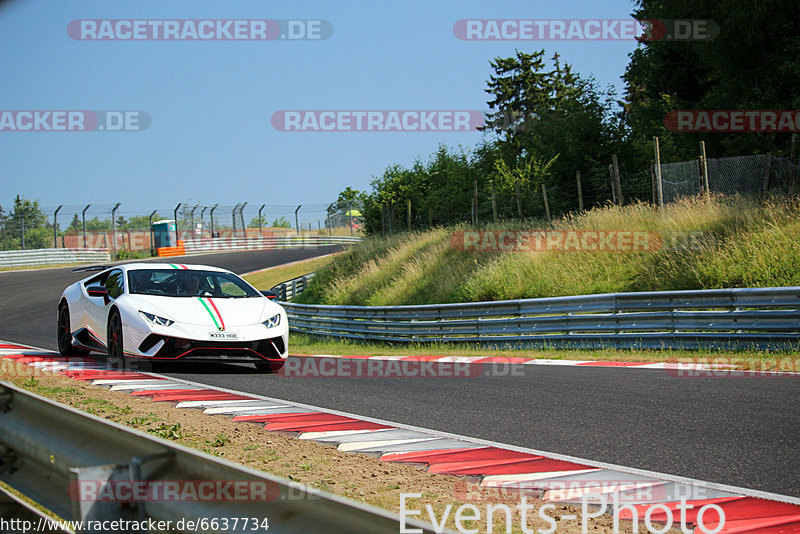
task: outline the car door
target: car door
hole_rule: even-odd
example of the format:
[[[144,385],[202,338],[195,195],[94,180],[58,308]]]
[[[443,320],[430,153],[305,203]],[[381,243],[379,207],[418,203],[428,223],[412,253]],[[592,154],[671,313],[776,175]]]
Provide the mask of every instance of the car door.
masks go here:
[[[88,297],[87,314],[87,323],[93,335],[102,343],[106,344],[106,336],[108,313],[111,303],[123,293],[123,273],[121,269],[114,269],[108,273],[102,284],[106,289],[108,293],[108,298],[98,297]]]

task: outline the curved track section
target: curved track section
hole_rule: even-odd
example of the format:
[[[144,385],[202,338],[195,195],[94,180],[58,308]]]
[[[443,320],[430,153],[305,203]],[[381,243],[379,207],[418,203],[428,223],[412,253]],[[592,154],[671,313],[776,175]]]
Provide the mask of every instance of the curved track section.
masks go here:
[[[800,497],[800,480],[796,475],[800,459],[800,379],[790,377],[678,378],[663,370],[545,366],[530,366],[519,376],[476,376],[441,378],[297,378],[254,374],[250,368],[221,365],[161,368],[163,374],[204,384],[301,403],[519,446],[720,483]],[[55,305],[62,288],[81,277],[65,268],[25,273],[0,273],[0,338],[55,349]],[[190,257],[193,263],[208,263],[243,272],[330,252],[323,249],[226,254]]]

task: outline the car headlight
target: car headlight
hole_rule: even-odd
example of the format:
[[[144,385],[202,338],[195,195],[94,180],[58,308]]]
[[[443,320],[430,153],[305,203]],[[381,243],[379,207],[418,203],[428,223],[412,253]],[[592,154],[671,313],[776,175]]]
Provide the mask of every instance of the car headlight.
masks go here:
[[[143,316],[150,322],[157,325],[164,326],[171,326],[175,321],[168,319],[146,312],[140,310],[139,313]]]
[[[281,316],[280,313],[271,317],[262,323],[263,324],[268,328],[272,328],[277,326],[280,324],[280,320]]]

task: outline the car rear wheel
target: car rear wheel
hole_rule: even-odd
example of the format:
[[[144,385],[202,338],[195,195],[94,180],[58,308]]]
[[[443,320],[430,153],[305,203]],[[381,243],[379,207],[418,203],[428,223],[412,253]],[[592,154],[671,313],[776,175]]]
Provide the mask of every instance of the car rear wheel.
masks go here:
[[[282,369],[284,365],[284,360],[279,362],[259,362],[254,364],[256,368],[259,372],[268,373],[276,373]]]
[[[107,363],[111,368],[118,369],[125,369],[125,359],[123,351],[123,334],[121,321],[118,313],[113,312],[109,320],[107,330]]]
[[[72,345],[72,337],[69,312],[68,306],[65,303],[59,306],[58,317],[58,325],[57,340],[59,353],[64,356],[73,356],[86,355],[89,351],[77,348]]]

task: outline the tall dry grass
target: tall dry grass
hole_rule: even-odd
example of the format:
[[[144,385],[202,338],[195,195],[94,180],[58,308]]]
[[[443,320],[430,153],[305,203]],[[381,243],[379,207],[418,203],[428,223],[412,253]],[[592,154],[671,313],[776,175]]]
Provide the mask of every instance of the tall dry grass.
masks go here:
[[[800,285],[800,205],[795,201],[777,198],[765,202],[741,197],[691,197],[669,204],[660,210],[648,204],[638,204],[622,207],[608,206],[569,216],[549,224],[541,221],[512,222],[486,226],[491,230],[586,230],[651,231],[661,234],[663,246],[657,250],[642,252],[464,252],[451,247],[450,236],[466,226],[440,228],[424,232],[369,239],[347,254],[343,254],[319,274],[312,289],[301,297],[302,302],[375,305],[435,303],[492,300],[629,291]]]

